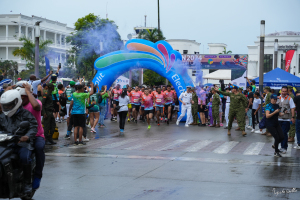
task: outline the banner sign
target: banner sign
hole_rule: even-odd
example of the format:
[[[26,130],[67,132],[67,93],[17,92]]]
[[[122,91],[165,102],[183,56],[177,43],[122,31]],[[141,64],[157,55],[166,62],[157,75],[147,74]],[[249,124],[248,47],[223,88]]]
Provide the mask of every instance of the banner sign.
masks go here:
[[[290,50],[286,52],[286,56],[285,71],[288,72],[289,72],[290,65],[294,54],[295,50]]]
[[[50,63],[48,58],[46,56],[45,58],[46,71],[46,75],[48,75],[50,71]]]
[[[221,69],[231,69],[231,76],[232,80],[243,77],[247,69],[248,59],[248,55],[244,54],[191,54],[182,54],[182,61],[186,63],[189,63],[189,65],[193,66],[196,59],[201,60],[201,69],[212,69],[216,70]],[[245,82],[246,84],[246,80],[245,78]]]

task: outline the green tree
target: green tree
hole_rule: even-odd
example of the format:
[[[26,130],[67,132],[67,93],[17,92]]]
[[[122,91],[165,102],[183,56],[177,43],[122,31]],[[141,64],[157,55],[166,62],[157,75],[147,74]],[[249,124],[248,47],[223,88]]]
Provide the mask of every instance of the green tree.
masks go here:
[[[156,43],[158,41],[167,39],[163,36],[163,32],[162,31],[157,29],[156,27],[155,29],[149,30],[151,29],[146,29],[140,32],[138,36],[138,38],[139,38],[151,41],[151,42]]]
[[[218,54],[232,54],[232,51],[230,49],[228,52],[224,46],[224,50],[220,53]]]
[[[156,28],[151,30],[149,29],[144,30],[138,35],[138,39],[139,38],[151,41],[151,42],[155,43],[158,41],[167,39],[163,36],[163,34],[164,33]],[[166,80],[166,79],[155,72],[151,70],[146,69],[145,71],[144,69],[143,80],[144,78],[144,83],[150,85],[160,85],[165,84]]]
[[[26,68],[29,70],[23,70],[19,75],[22,79],[26,79],[31,75],[29,74],[34,74],[35,62],[35,43],[33,43],[30,39],[25,37],[20,37],[19,41],[23,42],[23,46],[21,48],[17,48],[12,52],[14,56],[20,56],[21,58],[26,60]],[[50,40],[41,40],[39,44],[39,64],[40,62],[39,69],[39,77],[45,77],[46,75],[45,60],[45,56],[52,53],[53,52],[49,49],[48,45],[54,43]]]
[[[76,68],[76,74],[79,76],[84,76],[88,80],[92,80],[95,74],[94,65],[95,60],[102,55],[109,53],[113,51],[120,50],[123,45],[120,35],[117,31],[117,27],[114,21],[106,19],[101,19],[100,17],[91,13],[83,17],[78,19],[75,23],[75,32],[70,34],[72,35],[68,37],[67,36],[66,41],[74,47],[68,52],[76,56],[70,56],[67,61],[67,65],[75,62]]]
[[[3,60],[5,61],[0,60],[0,73],[1,75],[4,71],[6,74],[7,78],[14,80],[18,75],[17,73],[18,67],[18,63],[14,61],[10,60]]]

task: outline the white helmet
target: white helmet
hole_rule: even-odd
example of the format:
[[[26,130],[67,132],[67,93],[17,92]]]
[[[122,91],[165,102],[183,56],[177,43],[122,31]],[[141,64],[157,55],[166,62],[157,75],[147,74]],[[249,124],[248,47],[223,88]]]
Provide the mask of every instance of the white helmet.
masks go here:
[[[0,103],[2,108],[3,113],[7,116],[10,117],[14,115],[20,106],[21,106],[22,102],[21,96],[19,91],[14,89],[15,90],[9,90],[2,94],[0,99]]]
[[[27,96],[25,89],[23,86],[24,83],[27,84],[25,83],[30,84],[26,81],[20,81],[15,84],[16,86],[16,91],[17,89],[20,93],[20,95],[26,95]],[[30,86],[31,86],[30,90],[32,94],[33,92],[33,88],[31,84]]]

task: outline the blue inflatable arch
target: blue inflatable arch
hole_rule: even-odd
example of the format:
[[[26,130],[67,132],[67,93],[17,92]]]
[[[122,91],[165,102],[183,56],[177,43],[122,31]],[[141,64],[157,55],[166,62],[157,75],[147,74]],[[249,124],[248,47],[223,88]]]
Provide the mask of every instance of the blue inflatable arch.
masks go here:
[[[93,83],[99,85],[100,89],[102,85],[107,85],[108,89],[112,84],[119,76],[132,69],[145,68],[153,71],[166,78],[174,87],[178,96],[186,90],[186,86],[193,86],[193,82],[187,73],[184,74],[176,73],[181,70],[175,70],[181,67],[181,62],[182,58],[181,54],[177,51],[173,50],[170,44],[164,41],[159,41],[155,43],[146,40],[140,39],[133,39],[128,41],[125,45],[125,49],[120,51],[113,52],[100,57],[94,62],[94,68],[98,71],[93,80]]]

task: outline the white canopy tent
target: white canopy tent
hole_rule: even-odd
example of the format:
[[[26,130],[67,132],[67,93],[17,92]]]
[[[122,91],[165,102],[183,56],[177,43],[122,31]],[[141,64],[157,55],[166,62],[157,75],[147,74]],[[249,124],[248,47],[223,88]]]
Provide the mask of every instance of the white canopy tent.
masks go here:
[[[211,73],[204,76],[203,75],[203,79],[207,79],[220,80],[220,79],[227,80],[231,80],[231,70],[218,70],[216,71]]]

